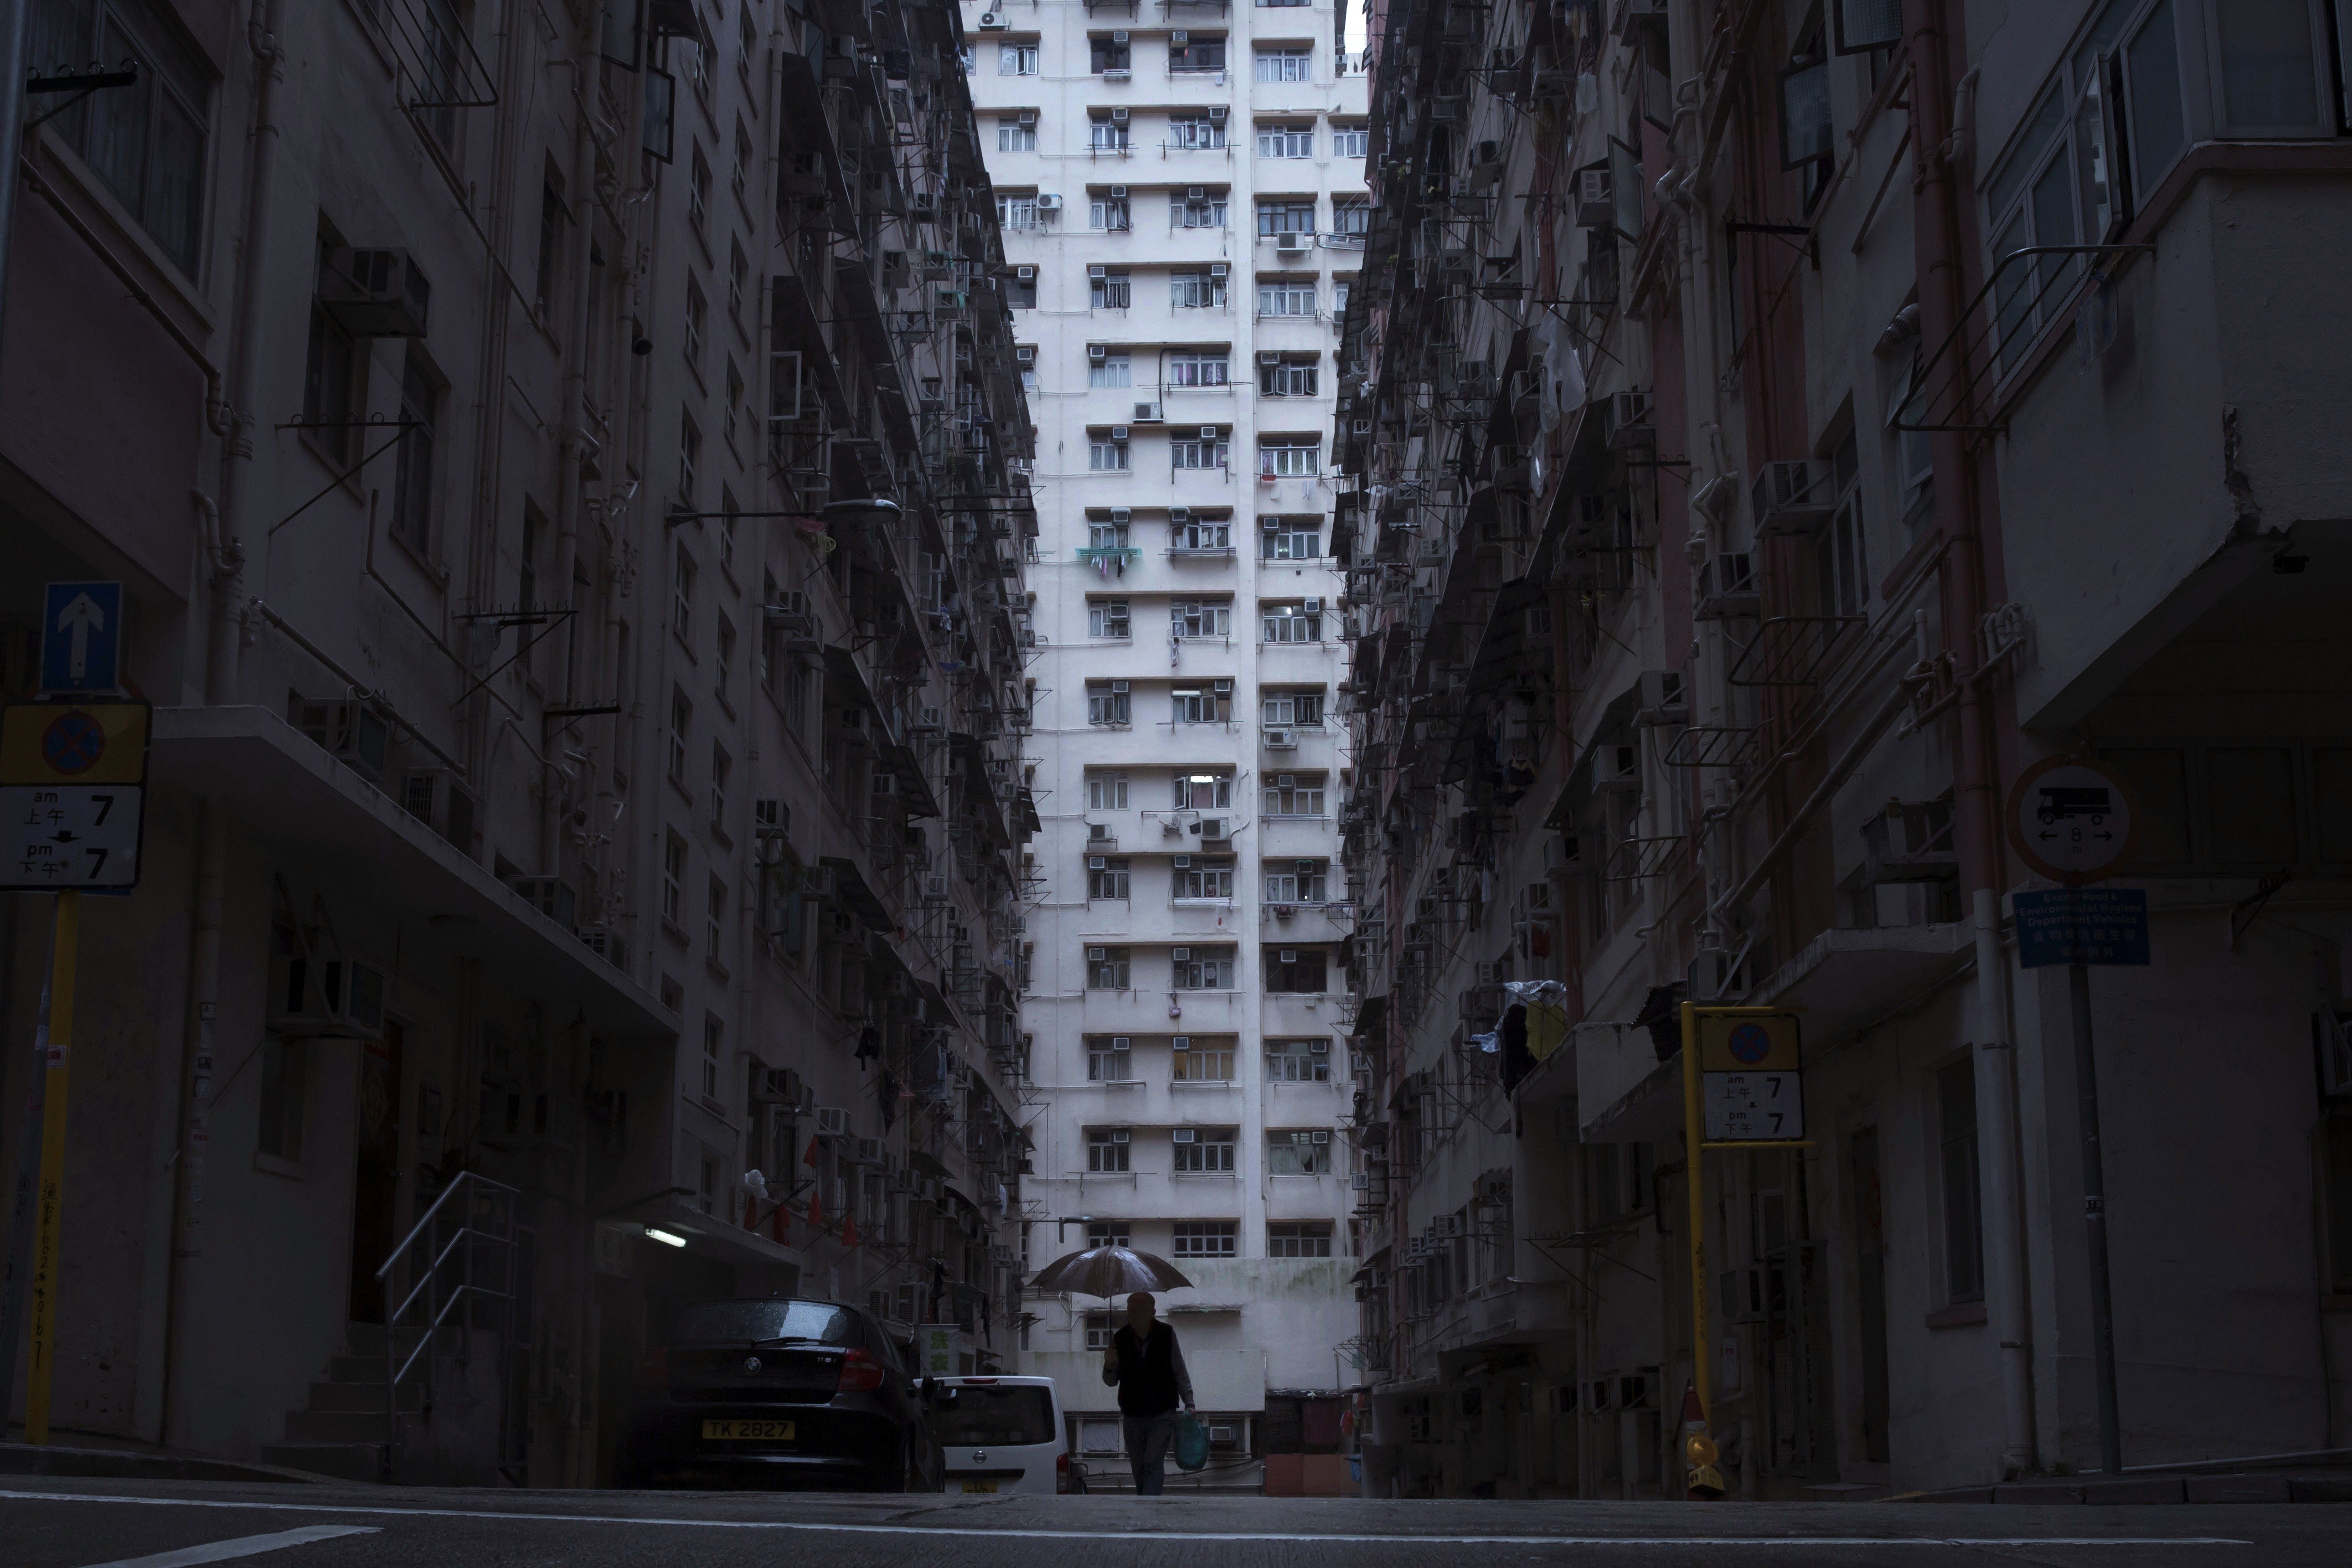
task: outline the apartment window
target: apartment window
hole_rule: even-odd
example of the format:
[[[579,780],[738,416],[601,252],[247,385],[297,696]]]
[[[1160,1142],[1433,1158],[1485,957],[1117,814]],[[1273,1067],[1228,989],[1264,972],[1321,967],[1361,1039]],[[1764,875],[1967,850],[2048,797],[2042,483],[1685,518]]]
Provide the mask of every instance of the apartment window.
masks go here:
[[[683,919],[683,888],[688,868],[688,847],[684,838],[673,830],[667,834],[663,864],[662,914],[665,921],[673,927],[678,927]]]
[[[1326,1175],[1331,1171],[1329,1131],[1279,1131],[1267,1133],[1266,1169],[1269,1175]]]
[[[1255,4],[1261,8],[1304,6],[1308,4],[1308,0],[1255,0]]]
[[[1233,774],[1227,773],[1202,773],[1187,774],[1180,773],[1173,778],[1173,808],[1180,810],[1214,810],[1229,807],[1232,801]]]
[[[1033,268],[1030,276],[1025,278],[1016,275],[1007,282],[1007,303],[1011,310],[1034,310],[1037,305],[1038,282]],[[1024,385],[1034,388],[1035,379],[1034,367],[1023,370]]]
[[[715,534],[718,560],[723,574],[731,581],[737,576],[737,526],[740,505],[730,486],[722,484],[720,490],[720,517],[716,520]],[[733,647],[732,627],[721,617],[722,648],[730,653]],[[720,685],[724,689],[723,672]]]
[[[719,1102],[723,1063],[723,1022],[714,1015],[706,1013],[700,1062],[700,1095],[706,1101]]]
[[[1087,685],[1088,722],[1097,725],[1126,725],[1131,721],[1130,697],[1127,681],[1092,682]]]
[[[1227,600],[1208,600],[1193,601],[1177,600],[1171,603],[1171,637],[1177,639],[1231,636],[1231,603]]]
[[[1102,37],[1096,37],[1089,39],[1090,70],[1096,75],[1108,70],[1131,70],[1131,47],[1129,43]]]
[[[302,1160],[308,1095],[307,1070],[310,1047],[308,1042],[270,1034],[264,1037],[261,1052],[260,1115],[257,1149],[264,1155],[291,1163]]]
[[[812,671],[795,658],[787,666],[784,679],[784,693],[781,703],[786,731],[805,745],[808,739],[806,726],[814,692],[814,679]]]
[[[57,114],[50,126],[97,173],[130,216],[191,279],[200,270],[209,117],[210,76],[184,47],[154,0],[48,0],[31,8],[31,65],[37,69],[79,68],[87,61],[103,61],[107,69],[135,62],[138,79],[131,86],[107,89],[65,107],[63,99],[44,105]]]
[[[1090,773],[1087,780],[1088,809],[1097,811],[1124,811],[1129,807],[1129,777],[1125,773]]]
[[[1097,1082],[1126,1082],[1133,1080],[1132,1065],[1133,1053],[1129,1037],[1096,1037],[1087,1040],[1088,1080]]]
[[[1265,871],[1265,901],[1275,904],[1321,904],[1327,901],[1328,873],[1325,862],[1310,859],[1301,859],[1295,862],[1274,862]]]
[[[1209,900],[1230,902],[1234,895],[1234,864],[1229,858],[1193,856],[1181,857],[1188,863],[1174,867],[1171,883],[1171,897],[1175,901]]]
[[[1113,1341],[1117,1329],[1124,1323],[1124,1314],[1116,1317],[1108,1311],[1087,1312],[1084,1319],[1084,1346],[1089,1352],[1099,1352],[1108,1349]],[[1097,1424],[1105,1429],[1099,1438],[1090,1436],[1081,1439],[1087,1452],[1116,1455],[1119,1450],[1120,1439],[1116,1423],[1106,1420],[1098,1424],[1089,1423],[1090,1432]]]
[[[730,317],[740,328],[743,325],[743,310],[749,285],[749,262],[739,240],[730,237],[728,300]]]
[[[355,340],[323,303],[326,281],[333,264],[334,241],[322,234],[316,258],[314,293],[310,311],[302,417],[309,437],[333,460],[348,461],[354,445],[359,355]]]
[[[684,693],[673,691],[668,754],[668,777],[682,787],[688,784],[689,764],[688,751],[692,705]]]
[[[1125,947],[1089,947],[1087,951],[1088,989],[1124,991],[1130,988],[1130,950]]]
[[[1284,198],[1259,202],[1257,205],[1257,235],[1261,237],[1275,237],[1285,235],[1310,235],[1316,232],[1316,205],[1313,200]]]
[[[404,360],[402,387],[402,416],[407,423],[399,437],[394,463],[390,533],[421,554],[429,553],[431,543],[433,488],[437,432],[439,391],[418,350],[412,347]]]
[[[1226,201],[1221,195],[1195,199],[1189,196],[1171,198],[1171,227],[1177,229],[1223,229],[1226,222]]]
[[[1171,721],[1178,724],[1223,722],[1228,716],[1229,698],[1210,687],[1193,685],[1177,687],[1171,689]]]
[[[688,215],[690,223],[697,233],[707,237],[709,200],[711,184],[711,171],[698,139],[692,146],[688,196]]]
[[[706,1150],[699,1156],[698,1182],[698,1203],[699,1212],[706,1215],[716,1215],[720,1200],[721,1169],[719,1159]]]
[[[2306,0],[2232,0],[2212,6],[2221,55],[2222,109],[2229,132],[2236,135],[2306,135],[2329,133],[2334,125],[2322,126],[2322,95],[2318,79],[2330,51],[2326,27]]]
[[[1291,728],[1320,728],[1324,721],[1325,694],[1321,689],[1305,689],[1295,690],[1278,689],[1266,692],[1262,696],[1262,722],[1268,727]]]
[[[714,742],[709,791],[711,826],[723,830],[727,821],[727,795],[731,775],[731,758],[723,746]]]
[[[1264,791],[1263,814],[1271,816],[1321,816],[1324,813],[1325,786],[1323,774],[1272,774]]]
[[[1180,271],[1171,275],[1171,307],[1175,309],[1223,309],[1227,302],[1226,279],[1203,271]]]
[[[735,125],[730,169],[730,188],[739,202],[749,207],[748,182],[749,171],[754,156],[751,138],[740,120]]]
[[[998,203],[1000,227],[1006,232],[1034,231],[1038,226],[1038,212],[1035,195],[1025,195],[999,196]],[[1000,142],[1003,135],[1003,122],[1000,122]]]
[[[1316,285],[1310,280],[1274,280],[1260,282],[1258,293],[1258,314],[1266,317],[1312,317],[1316,312]]]
[[[1129,200],[1125,197],[1094,196],[1089,201],[1089,225],[1093,229],[1100,231],[1129,231],[1132,226]]]
[[[1125,639],[1130,636],[1129,605],[1126,599],[1090,600],[1088,604],[1088,636],[1097,638]]]
[[[1006,43],[999,46],[999,70],[1001,75],[1014,76],[1034,76],[1039,73],[1039,46],[1034,43]]]
[[[1833,485],[1839,498],[1831,520],[1814,540],[1816,579],[1824,612],[1832,615],[1856,616],[1865,614],[1870,598],[1869,570],[1854,437],[1849,433],[1831,460]]]
[[[976,70],[976,47],[968,44],[959,47],[958,51],[959,61],[964,72],[969,75]]]
[[[1097,309],[1129,309],[1132,300],[1131,277],[1126,270],[1106,269],[1100,276],[1090,275],[1090,307]],[[1127,351],[1118,351],[1101,361],[1090,362],[1090,385],[1127,385],[1130,383],[1125,379],[1111,382],[1094,379],[1095,373],[1107,367],[1113,357],[1119,361],[1121,376],[1126,374]]]
[[[1100,436],[1089,441],[1089,468],[1092,472],[1126,472],[1130,468],[1129,449],[1127,442]]]
[[[1088,385],[1093,388],[1125,388],[1132,385],[1131,357],[1126,350],[1107,352],[1098,357],[1090,354],[1088,364]],[[1101,290],[1111,279],[1095,279],[1098,300],[1103,297]],[[1123,277],[1118,279],[1119,298],[1125,299],[1127,279]]]
[[[1357,197],[1334,198],[1332,233],[1339,236],[1363,237],[1368,233],[1371,213],[1371,205],[1368,199]]]
[[[1174,1223],[1173,1255],[1176,1258],[1213,1258],[1236,1257],[1239,1222],[1221,1220],[1180,1221]]]
[[[1933,436],[1926,430],[1898,428],[1898,422],[1921,423],[1927,402],[1920,390],[1920,361],[1916,352],[1898,378],[1889,403],[1887,426],[1905,522],[1916,528],[1931,511],[1934,500]]]
[[[1228,465],[1230,455],[1230,442],[1223,437],[1186,437],[1171,442],[1171,468],[1177,470],[1223,469]]]
[[[1223,352],[1190,350],[1171,352],[1167,362],[1167,384],[1171,386],[1222,386],[1229,384],[1229,355]]]
[[[1087,880],[1089,900],[1124,901],[1130,898],[1129,858],[1122,857],[1088,857]]]
[[[698,568],[682,540],[674,544],[673,554],[674,562],[671,623],[674,634],[682,640],[691,642],[693,613],[696,595]]]
[[[1107,115],[1090,118],[1089,148],[1093,151],[1126,152],[1130,150],[1129,125],[1124,121],[1115,121]]]
[[[1335,159],[1359,159],[1367,157],[1369,153],[1369,130],[1364,125],[1334,125],[1332,129],[1332,154]]]
[[[1293,1038],[1267,1040],[1265,1052],[1266,1079],[1271,1082],[1322,1083],[1330,1081],[1328,1039]]]
[[[1223,552],[1233,548],[1232,525],[1229,518],[1209,519],[1192,518],[1171,526],[1171,550],[1182,552]]]
[[[1350,294],[1350,283],[1346,278],[1335,278],[1333,281],[1331,308],[1334,321],[1338,321],[1345,316]]]
[[[1225,121],[1203,115],[1172,115],[1169,126],[1169,147],[1177,150],[1221,150],[1226,145]]]
[[[1273,363],[1261,363],[1259,367],[1260,391],[1263,396],[1313,396],[1317,395],[1318,381],[1318,362],[1286,359]]]
[[[1973,1057],[1963,1057],[1938,1069],[1936,1078],[1938,1124],[1946,1299],[1953,1303],[1977,1301],[1984,1299],[1977,1110]]]
[[[1260,474],[1267,478],[1312,477],[1319,473],[1319,440],[1315,438],[1269,438],[1259,441]]]
[[[1264,953],[1265,989],[1270,993],[1318,994],[1328,990],[1328,954],[1319,949],[1268,947]]]
[[[1176,1037],[1171,1056],[1171,1081],[1195,1083],[1230,1083],[1234,1078],[1234,1051],[1230,1045],[1211,1044],[1186,1037]]]
[[[1307,46],[1284,46],[1257,48],[1255,57],[1255,79],[1260,83],[1311,82],[1312,48]]]
[[[1171,44],[1169,48],[1168,68],[1169,73],[1222,71],[1227,68],[1227,38],[1223,36],[1205,37],[1194,35],[1182,45]]]
[[[1087,1232],[1088,1248],[1109,1247],[1128,1247],[1131,1246],[1130,1222],[1096,1220],[1088,1223]],[[1088,1348],[1094,1350],[1105,1349],[1110,1336],[1106,1331],[1102,1343],[1095,1343],[1090,1337]],[[1091,1335],[1093,1317],[1103,1317],[1108,1324],[1108,1314],[1089,1314],[1089,1331]]]
[[[997,121],[997,150],[1002,153],[1036,152],[1037,141],[1034,116],[1013,119],[1000,118]],[[1030,225],[1024,226],[1034,226],[1034,202],[1030,200],[1032,216]]]
[[[1301,604],[1277,604],[1262,606],[1263,642],[1269,644],[1313,644],[1320,641],[1320,614],[1307,611]]]
[[[1274,561],[1320,559],[1320,522],[1315,520],[1270,519],[1262,521],[1260,558]]]
[[[1131,1130],[1124,1128],[1091,1128],[1087,1131],[1088,1152],[1088,1172],[1099,1173],[1128,1173],[1130,1169]]]
[[[1174,1128],[1172,1141],[1172,1168],[1177,1173],[1229,1174],[1234,1173],[1237,1129],[1231,1127]]]
[[[1090,521],[1088,525],[1088,548],[1096,551],[1113,550],[1124,551],[1129,547],[1129,526],[1124,522],[1101,522]]]
[[[1171,952],[1171,988],[1177,990],[1232,990],[1234,984],[1234,950],[1229,947],[1178,947]]]
[[[1284,122],[1260,124],[1257,129],[1257,156],[1268,159],[1310,159],[1313,155],[1313,126],[1311,121],[1299,123]]]
[[[698,284],[690,277],[687,279],[683,346],[687,363],[699,371],[707,321],[707,300]]]
[[[557,309],[564,269],[565,231],[569,223],[569,211],[564,200],[564,181],[551,162],[543,173],[538,252],[535,269],[534,306],[542,321],[551,323]]]
[[[692,510],[697,491],[701,447],[701,435],[690,414],[681,412],[678,476],[678,499],[683,505],[682,510]]]
[[[1327,1258],[1332,1256],[1333,1225],[1327,1221],[1309,1222],[1271,1222],[1267,1227],[1267,1255],[1269,1258]],[[1268,0],[1268,3],[1293,3],[1293,0]]]

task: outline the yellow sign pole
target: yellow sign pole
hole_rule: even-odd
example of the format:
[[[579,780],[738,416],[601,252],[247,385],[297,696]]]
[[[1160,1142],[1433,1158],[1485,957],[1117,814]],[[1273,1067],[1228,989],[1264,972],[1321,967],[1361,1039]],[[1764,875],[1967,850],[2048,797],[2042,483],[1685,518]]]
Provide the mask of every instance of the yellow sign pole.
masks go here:
[[[1711,1423],[1711,1389],[1703,1170],[1703,1124],[1696,1005],[1685,1001],[1681,1007],[1689,1244],[1693,1320],[1693,1382],[1703,1427]]]
[[[54,1362],[67,1116],[68,1071],[75,1017],[75,985],[79,930],[79,892],[59,891],[56,910],[41,1161],[37,1208],[37,1228],[31,1281],[31,1330],[26,1428],[26,1443],[44,1447],[49,1440],[51,1394]]]

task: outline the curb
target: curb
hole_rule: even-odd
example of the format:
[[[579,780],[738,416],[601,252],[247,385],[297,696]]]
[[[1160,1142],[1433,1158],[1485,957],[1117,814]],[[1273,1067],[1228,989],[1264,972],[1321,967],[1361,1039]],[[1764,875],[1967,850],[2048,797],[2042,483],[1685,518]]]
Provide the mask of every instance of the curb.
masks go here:
[[[0,1442],[0,1474],[137,1479],[265,1482],[278,1484],[327,1484],[335,1479],[280,1467],[184,1455],[127,1450],[67,1447]]]
[[[2277,1473],[2169,1476],[2072,1481],[2062,1479],[1912,1493],[1890,1500],[1933,1503],[1990,1503],[2011,1505],[2072,1505],[2231,1504],[2306,1502],[2352,1502],[2352,1472],[2296,1476]]]

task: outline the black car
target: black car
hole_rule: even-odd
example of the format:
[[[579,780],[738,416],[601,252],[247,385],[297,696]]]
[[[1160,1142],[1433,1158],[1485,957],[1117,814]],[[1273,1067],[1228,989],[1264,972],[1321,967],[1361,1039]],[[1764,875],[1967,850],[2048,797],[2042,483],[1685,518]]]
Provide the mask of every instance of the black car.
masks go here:
[[[624,1485],[733,1479],[756,1485],[933,1491],[940,1489],[944,1461],[925,1419],[933,1385],[912,1373],[913,1360],[868,1313],[854,1307],[817,1300],[773,1299],[711,1300],[685,1309],[638,1373],[644,1399],[625,1442],[618,1478]]]

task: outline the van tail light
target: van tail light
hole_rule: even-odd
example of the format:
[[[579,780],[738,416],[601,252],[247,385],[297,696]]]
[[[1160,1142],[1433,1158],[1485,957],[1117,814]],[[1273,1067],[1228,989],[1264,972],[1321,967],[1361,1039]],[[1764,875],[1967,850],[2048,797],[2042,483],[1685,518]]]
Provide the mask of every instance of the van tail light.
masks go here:
[[[883,1387],[886,1374],[884,1365],[870,1353],[853,1347],[845,1353],[835,1392],[871,1392]]]
[[[639,1387],[666,1387],[670,1381],[666,1346],[656,1345],[650,1350],[635,1369],[635,1383]]]
[[[1066,1494],[1070,1491],[1070,1456],[1066,1453],[1056,1456],[1056,1493]]]

